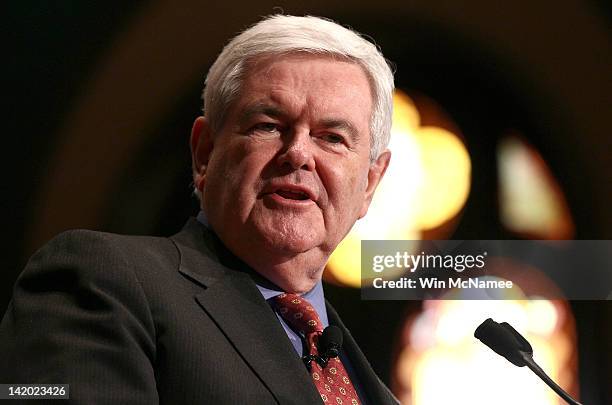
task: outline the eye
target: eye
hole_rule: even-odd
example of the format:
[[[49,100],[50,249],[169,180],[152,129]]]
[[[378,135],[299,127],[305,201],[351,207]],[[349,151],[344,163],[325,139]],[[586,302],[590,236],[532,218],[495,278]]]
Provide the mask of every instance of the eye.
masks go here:
[[[335,144],[343,143],[345,139],[341,136],[336,134],[330,133],[328,133],[321,136],[321,139],[328,143]]]
[[[270,133],[280,132],[280,129],[278,124],[267,122],[262,122],[264,123],[259,123],[257,124],[252,127],[251,131],[255,132],[259,132]]]

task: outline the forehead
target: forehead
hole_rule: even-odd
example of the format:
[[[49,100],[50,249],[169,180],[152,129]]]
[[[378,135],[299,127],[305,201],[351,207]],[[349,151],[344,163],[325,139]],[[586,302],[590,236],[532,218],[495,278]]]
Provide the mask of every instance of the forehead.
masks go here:
[[[324,70],[333,74],[337,72],[342,73],[343,81],[356,83],[362,81],[367,82],[367,76],[364,69],[357,63],[349,59],[339,56],[319,54],[313,54],[302,52],[275,55],[263,55],[250,60],[246,62],[245,76],[247,80],[252,77],[260,77],[265,76],[270,78],[283,79],[290,79],[292,74],[302,73],[311,74],[317,74]],[[324,78],[310,77],[317,82]]]
[[[268,101],[285,107],[298,109],[306,107],[313,111],[338,114],[339,113],[358,115],[368,121],[372,110],[372,94],[370,82],[363,68],[353,61],[322,55],[298,54],[288,54],[288,55],[260,57],[247,63],[240,93],[236,105],[244,107],[255,102],[260,103]]]

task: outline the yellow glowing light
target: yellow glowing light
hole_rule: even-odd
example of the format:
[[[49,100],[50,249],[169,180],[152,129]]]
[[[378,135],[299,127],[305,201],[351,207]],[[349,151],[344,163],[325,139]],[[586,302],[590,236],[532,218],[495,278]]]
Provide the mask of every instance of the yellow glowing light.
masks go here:
[[[393,127],[392,131],[407,133],[409,134],[417,131],[420,125],[420,115],[413,101],[406,94],[399,90],[395,90],[393,97]]]
[[[399,389],[397,393],[402,403],[414,405],[463,404],[477,405],[482,404],[507,404],[528,403],[553,405],[560,403],[555,394],[524,368],[516,368],[473,338],[474,329],[485,319],[490,317],[498,321],[508,321],[532,343],[537,363],[554,379],[558,379],[565,388],[574,383],[573,374],[567,365],[572,342],[559,328],[534,328],[533,320],[539,316],[556,321],[560,319],[559,308],[549,301],[507,300],[493,301],[425,301],[423,312],[409,323],[409,333],[403,334],[408,338],[398,356],[395,373]],[[508,387],[520,387],[520,389],[508,389]]]
[[[412,100],[400,91],[396,91],[394,98],[394,109],[392,133],[389,148],[392,153],[390,165],[376,192],[368,213],[364,218],[358,221],[342,243],[336,249],[330,258],[327,269],[331,273],[328,277],[344,285],[359,287],[361,282],[360,261],[360,240],[391,240],[396,239],[411,240],[420,239],[422,231],[439,226],[455,216],[463,206],[469,193],[471,165],[469,156],[465,147],[456,135],[441,128],[420,126],[420,116]]]
[[[498,168],[500,188],[500,208],[501,220],[506,227],[512,231],[535,238],[548,239],[567,239],[573,236],[573,225],[568,207],[560,188],[554,179],[545,162],[537,152],[518,137],[512,136],[506,138],[500,143],[498,151]]]
[[[422,170],[424,177],[421,183],[421,188],[417,191],[420,204],[415,220],[417,227],[421,229],[428,229],[435,228],[456,215],[463,206],[468,196],[470,187],[471,163],[468,153],[463,144],[455,135],[441,128],[429,127],[423,127],[418,132],[418,138],[420,145]]]
[[[529,329],[541,335],[549,335],[554,331],[557,325],[558,317],[557,311],[553,303],[548,300],[541,299],[529,302],[529,309],[528,313],[529,317],[528,322]]]
[[[361,240],[353,236],[347,236],[338,246],[330,258],[327,265],[327,270],[332,273],[333,279],[343,285],[355,287],[360,287],[361,283],[360,257],[361,245]]]

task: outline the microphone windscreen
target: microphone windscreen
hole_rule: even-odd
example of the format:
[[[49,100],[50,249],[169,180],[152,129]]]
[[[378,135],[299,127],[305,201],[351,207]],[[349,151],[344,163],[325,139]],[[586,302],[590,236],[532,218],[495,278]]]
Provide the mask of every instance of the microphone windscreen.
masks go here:
[[[515,365],[521,367],[525,366],[526,364],[520,352],[532,354],[533,352],[530,344],[511,326],[505,322],[500,324],[489,318],[482,323],[475,331],[474,336],[497,353],[502,356]]]
[[[328,357],[332,358],[338,356],[341,347],[343,342],[343,335],[341,330],[338,326],[331,325],[323,330],[322,334],[319,338],[318,342],[319,352]]]

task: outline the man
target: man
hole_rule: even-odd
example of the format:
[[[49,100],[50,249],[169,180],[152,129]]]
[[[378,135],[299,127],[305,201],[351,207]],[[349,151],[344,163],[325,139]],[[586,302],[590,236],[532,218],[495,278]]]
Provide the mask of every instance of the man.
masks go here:
[[[358,218],[365,216],[374,192],[389,163],[390,152],[385,149],[390,134],[393,82],[391,71],[376,47],[355,33],[332,22],[314,17],[272,16],[247,30],[229,42],[208,73],[204,95],[204,116],[195,120],[191,136],[194,183],[203,208],[197,220],[189,220],[183,231],[171,238],[134,237],[73,230],[58,236],[33,257],[16,285],[14,297],[0,327],[0,350],[8,361],[0,366],[0,383],[68,383],[73,403],[118,403],[311,404],[315,403],[376,404],[397,403],[378,378],[331,306],[324,301],[320,278],[327,259]],[[338,357],[329,356],[318,340],[327,325],[339,326],[345,341]]]

